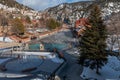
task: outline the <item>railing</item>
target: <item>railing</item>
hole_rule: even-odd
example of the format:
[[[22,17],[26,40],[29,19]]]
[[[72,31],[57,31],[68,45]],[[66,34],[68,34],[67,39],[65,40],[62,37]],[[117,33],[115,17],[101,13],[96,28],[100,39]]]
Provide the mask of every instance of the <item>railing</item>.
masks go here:
[[[19,46],[15,46],[13,47],[9,47],[0,49],[0,57],[15,57],[15,58],[19,56],[15,54],[13,54],[13,51],[17,50],[16,51],[19,49]]]

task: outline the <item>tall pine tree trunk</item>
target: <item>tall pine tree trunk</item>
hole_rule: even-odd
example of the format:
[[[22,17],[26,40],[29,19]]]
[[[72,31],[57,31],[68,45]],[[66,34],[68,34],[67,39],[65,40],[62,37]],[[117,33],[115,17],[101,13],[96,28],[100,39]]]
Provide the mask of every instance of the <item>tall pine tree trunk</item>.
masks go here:
[[[96,73],[99,74],[99,69],[97,64]]]
[[[99,74],[99,64],[98,60],[96,60],[97,64],[96,69],[96,73]]]

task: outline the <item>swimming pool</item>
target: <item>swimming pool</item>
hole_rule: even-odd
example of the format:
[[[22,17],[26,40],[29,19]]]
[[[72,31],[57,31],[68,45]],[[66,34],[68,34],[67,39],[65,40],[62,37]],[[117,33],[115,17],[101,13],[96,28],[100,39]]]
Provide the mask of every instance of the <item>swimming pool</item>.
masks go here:
[[[68,46],[64,44],[52,43],[44,43],[44,45],[45,49],[49,50],[53,50],[55,48],[59,50],[63,49],[67,47]]]
[[[29,44],[29,49],[32,50],[40,50],[40,44],[36,44],[38,43],[34,44]]]
[[[52,43],[43,43],[45,50],[50,50],[50,51],[54,49],[55,48],[59,50],[63,49],[67,47],[68,46],[64,44]],[[34,44],[30,44],[29,47],[30,50],[39,50],[40,48],[40,44],[36,44],[38,43]]]

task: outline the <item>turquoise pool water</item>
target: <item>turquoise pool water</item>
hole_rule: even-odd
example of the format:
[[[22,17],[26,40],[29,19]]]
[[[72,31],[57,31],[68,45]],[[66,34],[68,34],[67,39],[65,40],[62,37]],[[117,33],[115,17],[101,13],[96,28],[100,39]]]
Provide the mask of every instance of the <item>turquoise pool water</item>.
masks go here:
[[[68,46],[64,44],[52,43],[44,43],[44,48],[47,50],[53,50],[55,48],[59,50],[63,49],[67,47]],[[29,49],[32,50],[39,50],[40,48],[40,44],[31,44],[30,46],[29,44]]]
[[[40,44],[30,44],[29,47],[30,50],[40,50]]]

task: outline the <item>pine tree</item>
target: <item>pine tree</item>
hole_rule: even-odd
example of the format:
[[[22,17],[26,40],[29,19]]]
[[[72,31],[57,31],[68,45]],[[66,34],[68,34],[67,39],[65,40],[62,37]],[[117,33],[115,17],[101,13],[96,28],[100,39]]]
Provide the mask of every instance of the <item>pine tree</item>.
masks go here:
[[[26,22],[29,24],[31,24],[31,20],[29,16],[26,16]]]
[[[94,5],[93,6],[89,16],[88,20],[91,27],[87,27],[86,25],[86,29],[83,35],[80,39],[80,55],[79,62],[81,65],[86,66],[92,69],[96,69],[96,73],[99,74],[99,69],[107,63],[107,55],[105,51],[106,47],[106,40],[107,36],[106,36],[107,34],[106,27],[103,23],[103,21],[101,15],[101,11],[99,7],[100,6]]]
[[[60,23],[55,20],[56,19],[51,18],[49,20],[48,18],[46,25],[50,30],[55,29],[59,27],[60,27]]]

